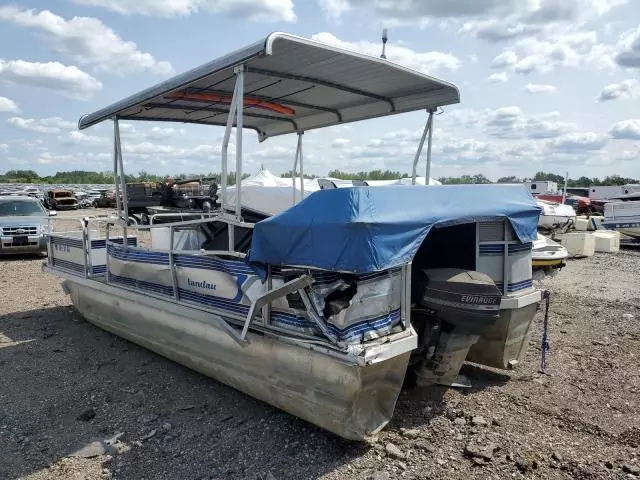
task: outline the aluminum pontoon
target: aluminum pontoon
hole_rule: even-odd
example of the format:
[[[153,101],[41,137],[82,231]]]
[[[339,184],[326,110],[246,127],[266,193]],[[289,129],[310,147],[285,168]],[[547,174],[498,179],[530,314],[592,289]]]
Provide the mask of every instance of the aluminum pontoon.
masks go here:
[[[81,218],[76,232],[60,232],[52,226],[48,240],[49,256],[44,269],[64,279],[63,285],[81,315],[94,324],[346,438],[358,440],[377,433],[392,417],[396,401],[407,374],[419,385],[457,385],[457,374],[465,359],[504,369],[523,356],[541,293],[532,287],[531,254],[540,208],[522,186],[404,186],[335,188],[304,195],[302,133],[312,129],[421,110],[429,114],[413,165],[413,183],[423,144],[427,143],[426,179],[429,175],[434,112],[437,108],[460,101],[454,85],[377,58],[366,56],[283,33],[274,33],[261,41],[164,82],[80,119],[80,130],[110,119],[114,126],[114,166],[118,219]],[[199,219],[141,226],[130,224],[119,129],[119,120],[178,122],[226,126],[221,155],[221,207]],[[291,133],[297,135],[291,208],[265,219],[241,208],[244,129],[255,129],[260,140]],[[231,206],[227,197],[228,145],[235,125],[237,193]]]

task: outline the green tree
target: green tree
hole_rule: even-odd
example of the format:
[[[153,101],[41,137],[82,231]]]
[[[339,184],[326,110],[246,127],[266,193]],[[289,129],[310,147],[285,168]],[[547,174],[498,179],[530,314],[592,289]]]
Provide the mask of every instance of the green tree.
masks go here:
[[[556,174],[539,171],[534,175],[533,181],[552,181],[563,185],[565,180],[564,176]]]
[[[282,174],[281,173],[281,178],[290,178],[293,176],[293,172],[294,171],[290,170],[286,172]],[[306,174],[305,172],[304,177],[304,178],[308,179],[312,179],[317,178],[317,176],[312,174]],[[299,172],[297,172],[296,177],[299,177]]]
[[[500,177],[497,181],[497,183],[522,183],[522,179],[519,178],[515,176],[508,176],[504,177]]]

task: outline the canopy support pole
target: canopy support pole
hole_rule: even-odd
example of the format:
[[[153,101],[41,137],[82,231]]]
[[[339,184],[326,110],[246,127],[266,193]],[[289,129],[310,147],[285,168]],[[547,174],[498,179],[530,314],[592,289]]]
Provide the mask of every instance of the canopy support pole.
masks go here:
[[[118,138],[116,134],[117,117],[114,116],[112,119],[114,124],[113,143],[113,163],[114,181],[116,204],[116,209],[119,216],[121,210],[120,199],[120,195],[118,179]]]
[[[243,147],[242,143],[243,137],[243,116],[244,84],[244,65],[241,65],[234,68],[237,77],[236,84],[237,88],[236,123],[236,200],[235,213],[237,221],[241,221],[241,193],[242,171],[242,151]]]
[[[221,157],[221,188],[222,192],[221,199],[221,210],[224,212],[227,205],[227,190],[228,170],[227,166],[228,160],[228,148],[235,115],[236,115],[236,111],[238,87],[237,79],[236,81],[227,120],[225,131],[222,144]]]
[[[123,236],[124,240],[123,245],[126,249],[127,243],[127,226],[129,218],[128,211],[128,203],[126,185],[126,180],[124,172],[119,124],[119,120],[117,116],[113,116],[114,128],[114,141],[116,177],[119,169],[120,186],[122,191],[122,217],[124,222],[123,229],[124,234]],[[119,193],[117,187],[117,180],[116,182],[116,201],[118,202]],[[117,204],[118,211],[120,216],[120,208]]]
[[[428,109],[429,115],[418,146],[414,159],[412,171],[412,185],[416,185],[416,178],[417,166],[425,141],[428,136],[427,153],[427,158],[426,175],[425,184],[428,186],[429,182],[431,155],[432,134],[433,118],[434,111],[436,110]]]
[[[426,167],[425,182],[426,187],[430,185],[431,156],[432,148],[433,123],[434,110],[431,109],[429,110],[428,125],[427,153]]]
[[[297,171],[298,161],[300,164],[300,176],[299,176],[301,184],[301,196],[300,200],[304,199],[304,176],[303,157],[303,153],[302,136],[305,132],[299,131],[297,134],[297,144],[292,174],[293,198],[293,205],[297,204],[296,203],[296,185]]]
[[[222,144],[221,159],[221,187],[222,191],[221,200],[221,210],[224,215],[228,207],[227,200],[228,158],[228,148],[235,119],[236,129],[236,162],[235,183],[236,195],[235,216],[237,221],[241,221],[241,191],[242,169],[242,151],[243,117],[244,75],[244,65],[239,65],[234,68],[236,80]],[[235,225],[228,224],[228,251],[235,251]]]

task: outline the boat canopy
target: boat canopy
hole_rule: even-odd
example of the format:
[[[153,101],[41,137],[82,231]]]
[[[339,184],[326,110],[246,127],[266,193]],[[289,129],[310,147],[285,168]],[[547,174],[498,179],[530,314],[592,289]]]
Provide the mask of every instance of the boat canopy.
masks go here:
[[[459,103],[459,92],[454,85],[376,57],[361,54],[293,35],[278,32],[270,34],[265,39],[144,90],[98,111],[81,117],[78,125],[81,130],[108,119],[178,122],[226,126],[239,68],[244,74],[243,126],[258,131],[260,141],[272,136],[304,131],[312,129],[417,110],[433,110],[440,106]]]
[[[536,239],[540,208],[529,192],[521,185],[456,185],[451,186],[417,187],[406,186],[338,188],[320,191],[312,194],[290,209],[255,224],[249,261],[258,271],[264,271],[267,265],[307,267],[360,274],[379,271],[403,265],[411,261],[422,243],[432,228],[472,222],[508,219],[520,242],[531,242]]]

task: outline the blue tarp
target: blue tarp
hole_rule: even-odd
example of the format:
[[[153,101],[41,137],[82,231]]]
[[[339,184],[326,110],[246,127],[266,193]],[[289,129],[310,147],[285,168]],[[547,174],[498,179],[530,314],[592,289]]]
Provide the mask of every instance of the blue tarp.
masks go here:
[[[410,262],[432,227],[480,221],[493,221],[508,218],[521,243],[535,240],[540,209],[527,189],[519,185],[457,185],[453,186],[411,186],[359,187],[322,190],[312,194],[290,209],[255,224],[249,261],[257,270],[264,271],[266,264],[300,266],[360,274],[388,269]]]

